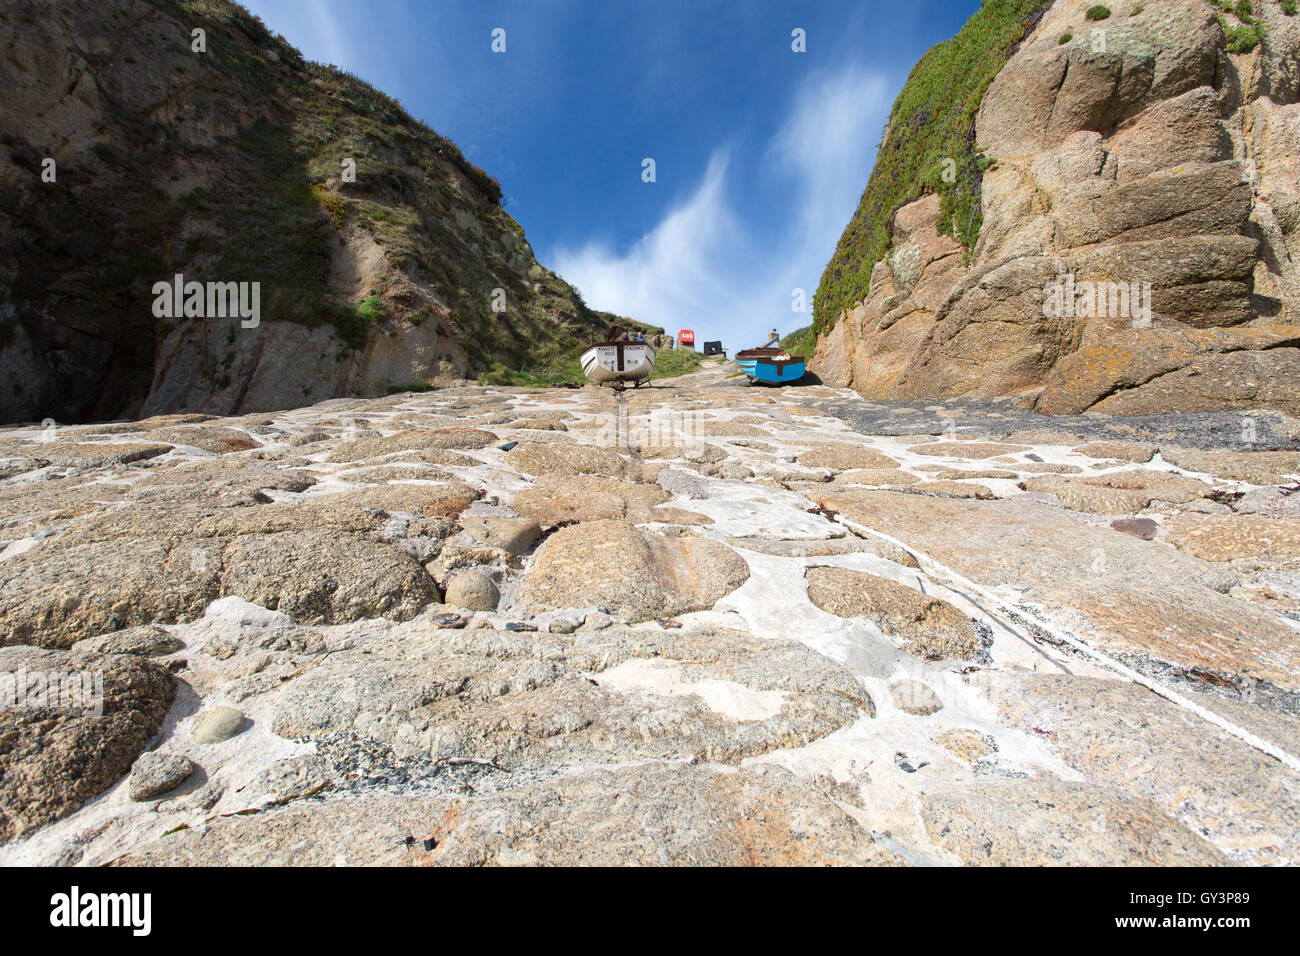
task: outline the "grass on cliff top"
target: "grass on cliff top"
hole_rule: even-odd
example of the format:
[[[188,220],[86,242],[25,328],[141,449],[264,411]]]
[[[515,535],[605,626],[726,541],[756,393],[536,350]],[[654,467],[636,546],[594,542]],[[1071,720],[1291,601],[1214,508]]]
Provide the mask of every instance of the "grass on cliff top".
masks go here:
[[[981,229],[980,191],[984,161],[974,141],[974,120],[985,91],[1013,51],[1049,5],[1051,0],[985,0],[956,36],[933,47],[918,61],[891,110],[887,134],[879,147],[875,166],[856,212],[843,233],[814,298],[814,333],[823,334],[832,327],[842,310],[867,297],[872,267],[889,251],[893,218],[899,208],[929,192],[939,193],[941,200],[939,229],[972,250]]]

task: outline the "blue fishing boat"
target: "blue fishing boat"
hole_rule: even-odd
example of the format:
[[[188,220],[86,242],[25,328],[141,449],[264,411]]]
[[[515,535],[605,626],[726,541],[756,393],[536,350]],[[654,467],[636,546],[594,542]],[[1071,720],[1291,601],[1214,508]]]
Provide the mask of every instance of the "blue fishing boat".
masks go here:
[[[767,344],[761,348],[743,350],[736,353],[735,360],[750,382],[761,382],[767,384],[791,384],[805,377],[806,365],[804,356],[793,355],[773,346],[779,338],[774,330]]]

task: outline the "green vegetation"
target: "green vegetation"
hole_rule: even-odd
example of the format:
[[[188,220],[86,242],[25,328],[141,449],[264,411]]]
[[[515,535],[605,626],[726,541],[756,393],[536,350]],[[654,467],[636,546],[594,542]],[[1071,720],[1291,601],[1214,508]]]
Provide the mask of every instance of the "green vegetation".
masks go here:
[[[1085,16],[1089,21],[1100,21],[1110,17],[1111,13],[1109,8],[1100,4],[1098,4],[1091,7],[1086,11]]]
[[[387,390],[387,394],[410,393],[425,393],[437,390],[438,387],[428,382],[421,381],[408,384],[404,386],[389,386]]]
[[[920,59],[892,108],[886,134],[879,148],[876,164],[853,219],[846,228],[823,275],[814,300],[814,331],[821,335],[830,329],[842,310],[867,297],[872,267],[890,250],[892,218],[899,208],[930,191],[940,195],[939,229],[972,250],[981,229],[980,188],[986,161],[974,141],[974,118],[987,87],[1051,0],[986,0],[955,37],[932,48]]]
[[[1225,35],[1227,48],[1232,53],[1249,53],[1259,45],[1268,30],[1267,23],[1255,16],[1255,4],[1249,0],[1209,0],[1211,5],[1222,11],[1219,20]],[[1297,11],[1297,0],[1281,0],[1280,6],[1283,12],[1289,15]],[[1227,16],[1235,17],[1237,23],[1231,22]]]
[[[325,183],[316,183],[309,188],[313,196],[329,214],[336,227],[340,228],[345,224],[351,213],[351,207],[349,203],[337,194],[329,191]]]
[[[1058,39],[1058,45],[1063,45],[1069,42],[1073,39],[1073,35],[1068,32],[1061,35]]]
[[[1221,18],[1222,23],[1227,41],[1227,50],[1232,53],[1248,53],[1254,50],[1261,41],[1263,32],[1263,24],[1244,24],[1237,26],[1230,25]]]
[[[815,337],[812,324],[790,333],[780,340],[779,347],[790,354],[800,355],[806,358],[811,358],[815,343]]]
[[[659,349],[656,354],[656,361],[650,380],[655,380],[674,377],[696,371],[702,366],[703,354],[692,349]]]
[[[1212,4],[1237,19],[1238,23],[1232,24],[1225,15],[1220,15],[1219,20],[1225,35],[1227,48],[1232,53],[1249,53],[1258,46],[1267,30],[1267,24],[1254,16],[1254,6],[1251,0],[1238,0],[1235,4],[1230,0],[1220,0],[1216,3],[1212,0]],[[1288,12],[1283,3],[1283,12]],[[1296,3],[1292,0],[1293,10]]]

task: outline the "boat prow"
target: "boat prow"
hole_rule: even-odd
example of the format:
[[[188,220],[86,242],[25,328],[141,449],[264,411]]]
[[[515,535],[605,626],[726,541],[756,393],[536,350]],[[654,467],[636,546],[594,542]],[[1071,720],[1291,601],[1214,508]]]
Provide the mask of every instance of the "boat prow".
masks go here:
[[[656,354],[654,348],[649,343],[616,341],[592,344],[581,354],[580,363],[584,375],[595,384],[635,385],[649,378],[652,373]]]

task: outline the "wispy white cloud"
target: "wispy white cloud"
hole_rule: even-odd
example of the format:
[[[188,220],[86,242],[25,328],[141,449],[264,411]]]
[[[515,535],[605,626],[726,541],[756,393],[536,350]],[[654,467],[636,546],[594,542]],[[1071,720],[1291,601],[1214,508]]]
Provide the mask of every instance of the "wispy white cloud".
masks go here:
[[[732,349],[754,345],[773,324],[785,333],[809,322],[811,315],[791,312],[792,289],[805,288],[808,308],[823,269],[864,188],[888,108],[888,84],[882,76],[854,68],[812,76],[799,87],[788,114],[752,168],[738,171],[728,148],[718,147],[695,191],[624,252],[596,244],[574,250],[559,248],[549,257],[557,271],[581,290],[590,305],[663,326],[670,331],[693,327],[700,338],[722,338]],[[767,190],[765,206],[787,209],[784,222],[747,223],[734,206],[734,196],[746,188]],[[785,204],[773,196],[788,195]]]
[[[325,62],[343,65],[349,62],[349,48],[339,21],[331,10],[326,0],[311,0],[305,19],[314,31],[318,46],[325,58]]]
[[[332,63],[348,69],[355,69],[351,59],[355,53],[348,39],[348,30],[342,22],[328,0],[245,0],[244,5],[252,12],[262,17],[270,28],[280,33],[309,59],[324,63]]]

